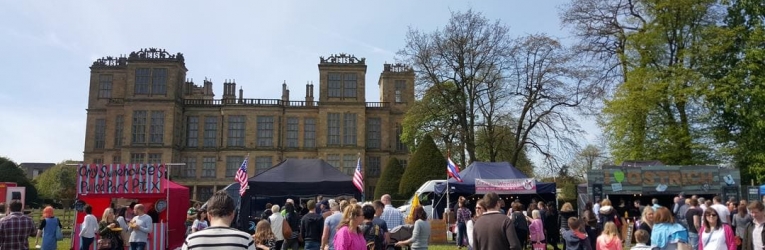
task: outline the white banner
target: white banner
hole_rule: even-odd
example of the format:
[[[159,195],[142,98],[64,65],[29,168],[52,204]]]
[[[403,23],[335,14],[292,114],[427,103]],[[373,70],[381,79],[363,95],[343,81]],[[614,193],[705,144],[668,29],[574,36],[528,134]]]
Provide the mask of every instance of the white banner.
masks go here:
[[[532,194],[536,193],[536,184],[535,179],[531,178],[526,178],[524,179],[476,179],[475,182],[476,194],[483,194],[491,192],[494,192],[498,194]]]

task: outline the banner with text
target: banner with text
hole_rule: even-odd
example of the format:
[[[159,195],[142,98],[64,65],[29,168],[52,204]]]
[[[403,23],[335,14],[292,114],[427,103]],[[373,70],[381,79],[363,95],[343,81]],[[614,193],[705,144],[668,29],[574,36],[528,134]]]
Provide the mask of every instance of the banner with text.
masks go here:
[[[494,192],[498,194],[532,194],[536,193],[536,184],[535,179],[531,178],[527,178],[523,179],[475,179],[476,194],[483,194],[491,192]]]
[[[77,176],[78,194],[134,194],[163,193],[162,180],[167,178],[167,167],[163,164],[94,164],[78,165]]]

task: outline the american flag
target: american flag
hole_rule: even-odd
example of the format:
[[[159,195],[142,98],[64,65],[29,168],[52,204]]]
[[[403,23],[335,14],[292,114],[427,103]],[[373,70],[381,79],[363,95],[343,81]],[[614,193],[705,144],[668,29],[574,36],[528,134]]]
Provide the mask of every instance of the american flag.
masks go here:
[[[248,160],[249,156],[244,159],[244,160],[242,164],[238,170],[237,171],[235,177],[235,182],[236,180],[239,184],[240,182],[240,186],[239,193],[242,197],[248,187],[248,179],[247,168]]]
[[[363,176],[361,168],[361,158],[359,157],[357,161],[357,164],[353,179],[353,183],[358,190],[362,193],[364,192],[363,189]]]

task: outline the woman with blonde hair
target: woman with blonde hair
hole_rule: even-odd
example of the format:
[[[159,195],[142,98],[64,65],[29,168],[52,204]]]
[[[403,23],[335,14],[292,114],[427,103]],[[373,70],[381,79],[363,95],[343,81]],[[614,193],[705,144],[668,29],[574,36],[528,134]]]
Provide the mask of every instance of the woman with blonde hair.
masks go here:
[[[55,250],[57,246],[57,240],[56,231],[62,227],[59,219],[54,217],[54,209],[50,206],[48,206],[43,209],[42,216],[43,217],[39,225],[37,233],[35,240],[35,244],[41,249],[46,250]],[[38,245],[38,239],[42,236],[42,246]]]
[[[265,219],[258,222],[256,226],[256,231],[252,236],[255,243],[256,248],[262,250],[275,250],[276,238],[274,234],[271,229],[270,223]]]
[[[545,236],[544,232],[543,223],[541,219],[540,211],[536,209],[532,211],[532,219],[530,225],[529,223],[530,239],[532,244],[537,243],[546,243],[545,240]]]
[[[100,243],[103,241],[108,241],[109,247],[108,249],[115,250],[119,249],[123,249],[123,241],[121,238],[121,231],[122,229],[118,223],[115,219],[114,209],[110,208],[106,208],[102,215],[102,218],[98,225],[99,229],[98,233],[100,237],[98,241],[99,249],[103,249],[102,246],[107,243]]]
[[[359,226],[363,223],[364,218],[361,205],[355,204],[348,204],[344,211],[340,222],[338,225],[338,229],[335,235],[333,244],[335,250],[351,250],[366,249],[366,241]]]
[[[638,230],[643,229],[641,230],[645,230],[648,233],[649,239],[650,237],[654,222],[654,216],[655,210],[650,206],[646,206],[643,210],[640,220],[640,225],[638,226]]]
[[[570,230],[568,220],[569,222],[569,218],[576,217],[576,212],[573,208],[572,204],[569,202],[565,202],[561,207],[558,218],[558,228],[562,229],[561,230],[561,231],[565,231]],[[566,249],[564,243],[564,248],[562,249]]]
[[[600,236],[597,237],[596,246],[596,250],[622,250],[622,243],[617,229],[615,223],[611,222],[605,222],[603,231]]]

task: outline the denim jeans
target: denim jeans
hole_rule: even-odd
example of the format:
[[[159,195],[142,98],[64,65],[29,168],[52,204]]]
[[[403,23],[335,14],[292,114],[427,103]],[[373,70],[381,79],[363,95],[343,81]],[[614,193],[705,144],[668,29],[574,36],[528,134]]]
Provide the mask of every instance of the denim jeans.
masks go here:
[[[320,248],[320,242],[312,241],[307,241],[306,240],[304,249],[307,250],[319,250]]]
[[[698,248],[699,241],[699,237],[698,233],[694,233],[688,232],[688,238],[690,247],[691,245],[691,250],[697,250]]]
[[[92,244],[93,244],[95,238],[92,238],[80,237],[80,250],[86,250],[90,249]]]
[[[466,246],[465,241],[467,241],[467,235],[466,224],[463,222],[458,222],[457,224],[458,230],[456,246]]]
[[[147,243],[145,242],[130,242],[130,250],[146,250],[146,247]]]

